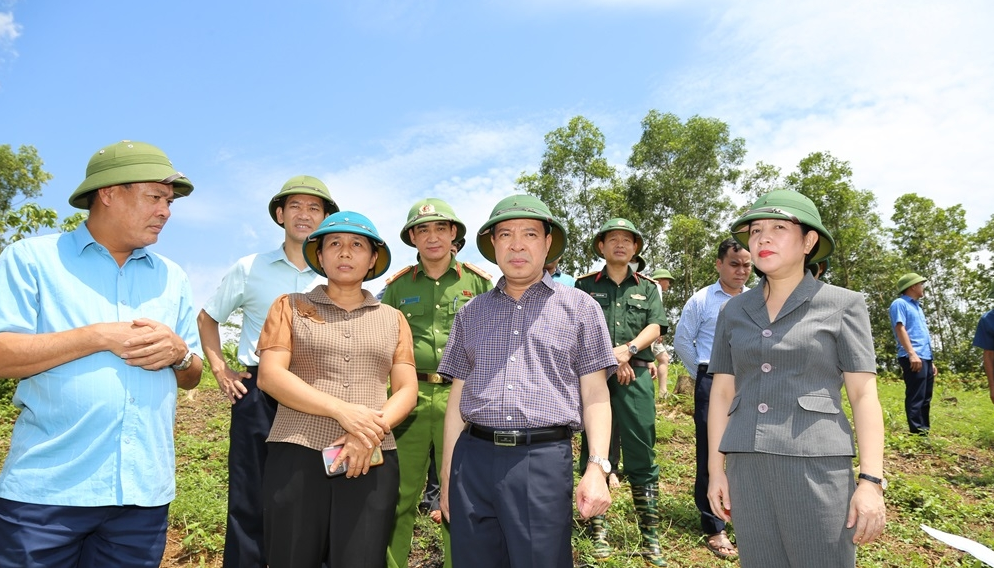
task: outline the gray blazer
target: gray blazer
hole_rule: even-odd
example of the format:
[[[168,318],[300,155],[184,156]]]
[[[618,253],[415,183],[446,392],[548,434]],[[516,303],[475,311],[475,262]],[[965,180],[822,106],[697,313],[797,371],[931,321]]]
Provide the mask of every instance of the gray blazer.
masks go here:
[[[765,304],[764,283],[729,300],[718,318],[709,372],[735,375],[735,395],[729,410],[729,421],[719,447],[721,452],[756,452],[795,456],[854,456],[855,452],[851,427],[841,405],[842,372],[876,372],[875,354],[867,308],[862,294],[823,283],[807,275],[791,294],[774,322],[770,322]]]

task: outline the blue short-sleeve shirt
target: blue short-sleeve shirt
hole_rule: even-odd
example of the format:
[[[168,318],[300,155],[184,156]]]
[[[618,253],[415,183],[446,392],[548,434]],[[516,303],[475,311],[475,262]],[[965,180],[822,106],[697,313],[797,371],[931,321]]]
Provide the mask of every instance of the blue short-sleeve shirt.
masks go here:
[[[20,380],[13,401],[21,411],[13,430],[9,454],[0,473],[0,498],[29,503],[72,506],[100,506],[123,505],[158,506],[169,503],[175,496],[173,431],[177,388],[175,372],[170,367],[154,372],[130,366],[108,350],[93,354]],[[14,243],[0,254],[0,332],[39,334],[64,331],[96,323],[123,322],[146,317],[171,327],[197,355],[201,354],[190,283],[184,271],[176,264],[141,247],[120,267],[105,247],[95,241],[84,224],[73,232],[31,238]]]

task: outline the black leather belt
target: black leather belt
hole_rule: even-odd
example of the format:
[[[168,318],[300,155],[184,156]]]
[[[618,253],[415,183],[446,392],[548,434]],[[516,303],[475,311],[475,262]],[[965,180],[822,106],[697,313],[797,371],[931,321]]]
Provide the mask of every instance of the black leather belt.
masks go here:
[[[698,372],[707,372],[709,365],[709,363],[703,363],[698,365]]]
[[[628,362],[630,366],[635,367],[640,367],[647,368],[650,363],[643,360],[637,359],[630,359]]]
[[[493,443],[498,446],[511,446],[528,445],[566,440],[572,436],[572,432],[567,426],[511,430],[497,430],[469,423],[465,429],[470,435]]]
[[[440,374],[436,373],[421,373],[417,373],[417,379],[423,382],[427,382],[431,384],[442,384],[447,382]]]

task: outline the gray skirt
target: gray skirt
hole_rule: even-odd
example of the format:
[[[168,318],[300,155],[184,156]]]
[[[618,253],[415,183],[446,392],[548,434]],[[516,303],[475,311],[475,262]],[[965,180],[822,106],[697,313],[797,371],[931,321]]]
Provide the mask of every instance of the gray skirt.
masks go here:
[[[849,504],[856,487],[852,458],[848,456],[802,457],[757,453],[731,453],[726,455],[726,467],[735,533],[742,568],[854,568],[856,547],[852,541],[856,528],[845,528]]]

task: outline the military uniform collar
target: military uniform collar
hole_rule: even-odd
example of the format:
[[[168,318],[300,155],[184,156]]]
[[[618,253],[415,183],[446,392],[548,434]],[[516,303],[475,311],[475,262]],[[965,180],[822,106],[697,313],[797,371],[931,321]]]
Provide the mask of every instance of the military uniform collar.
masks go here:
[[[457,261],[455,255],[450,254],[450,261],[448,270],[454,270],[460,279],[462,276],[462,265]],[[423,263],[420,259],[414,267],[412,277],[412,281],[417,279],[418,274],[426,274]]]
[[[634,278],[636,284],[639,284],[640,282],[638,273],[633,271],[630,266],[626,267],[627,273],[626,277],[622,280],[622,284],[630,278]],[[602,277],[606,277],[610,281],[607,270],[608,268],[606,264],[597,275],[595,278],[595,283],[599,283]]]

